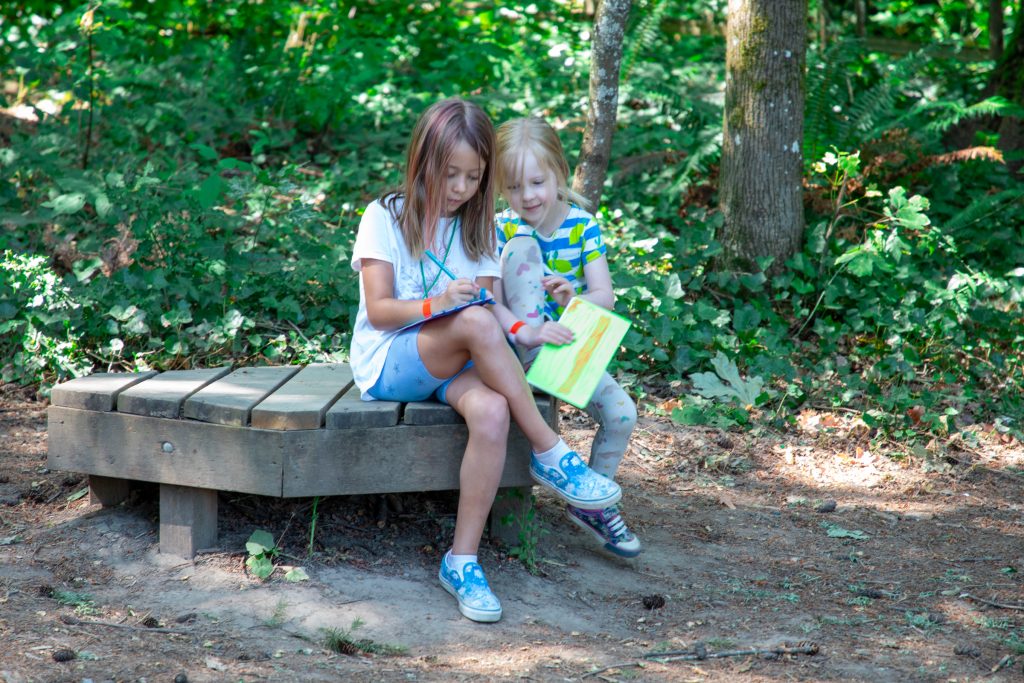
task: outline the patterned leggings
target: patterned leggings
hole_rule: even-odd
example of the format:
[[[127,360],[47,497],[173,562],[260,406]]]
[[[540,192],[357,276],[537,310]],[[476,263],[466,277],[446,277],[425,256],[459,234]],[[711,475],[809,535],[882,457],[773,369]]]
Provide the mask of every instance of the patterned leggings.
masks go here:
[[[628,442],[637,420],[636,407],[628,395],[606,371],[599,382],[592,399],[584,410],[600,425],[592,444],[589,464],[596,472],[613,479],[628,446]],[[545,322],[545,292],[541,283],[544,272],[540,247],[532,237],[515,237],[507,242],[501,253],[502,287],[506,306],[521,320],[532,326],[538,326]],[[528,349],[517,344],[516,351],[524,365],[529,365],[541,347]]]

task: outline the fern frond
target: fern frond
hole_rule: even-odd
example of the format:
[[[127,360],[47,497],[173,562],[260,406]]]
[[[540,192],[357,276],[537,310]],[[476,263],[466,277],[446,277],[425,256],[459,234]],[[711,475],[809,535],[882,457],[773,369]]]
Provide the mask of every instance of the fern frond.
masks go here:
[[[926,125],[924,129],[926,133],[941,135],[964,120],[992,115],[997,116],[1012,116],[1024,118],[1024,108],[1002,97],[991,97],[966,107],[960,102],[936,102],[934,108],[947,110],[945,115]]]
[[[980,197],[946,221],[943,226],[943,231],[949,234],[953,234],[989,216],[1003,211],[1014,202],[1024,200],[1024,189],[1009,189],[990,195]]]
[[[622,63],[623,81],[629,76],[636,60],[639,56],[654,49],[661,38],[661,23],[671,3],[667,0],[650,0],[641,6],[634,7],[635,11],[640,12],[640,17],[632,31],[627,32]]]
[[[931,58],[931,48],[926,48],[907,55],[893,63],[888,74],[876,84],[864,92],[860,93],[850,108],[847,118],[837,132],[837,139],[844,145],[854,144],[858,140],[871,139],[892,127],[893,119],[897,118],[896,104],[901,89],[916,76]]]
[[[836,142],[833,134],[836,122],[832,109],[835,103],[842,100],[839,93],[848,72],[849,65],[855,61],[863,51],[863,41],[856,39],[835,42],[825,53],[820,62],[810,63],[806,80],[804,144],[805,163],[809,164],[818,160],[827,149],[830,142]]]

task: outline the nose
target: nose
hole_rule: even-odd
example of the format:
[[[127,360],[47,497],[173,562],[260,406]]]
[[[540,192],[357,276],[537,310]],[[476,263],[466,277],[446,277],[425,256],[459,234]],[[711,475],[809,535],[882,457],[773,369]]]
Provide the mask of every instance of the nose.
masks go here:
[[[464,193],[466,188],[466,179],[462,176],[457,176],[453,181],[453,189],[460,195]]]

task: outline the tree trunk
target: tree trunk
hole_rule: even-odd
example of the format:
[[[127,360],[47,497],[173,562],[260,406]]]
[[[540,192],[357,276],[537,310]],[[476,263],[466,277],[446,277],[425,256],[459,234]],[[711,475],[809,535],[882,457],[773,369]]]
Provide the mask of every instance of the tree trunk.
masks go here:
[[[817,15],[818,31],[818,49],[821,54],[824,54],[827,45],[828,33],[827,27],[828,21],[828,0],[818,0],[818,11]]]
[[[989,38],[989,55],[994,61],[998,61],[1002,57],[1004,38],[1003,34],[1004,29],[1002,0],[989,0],[988,30]]]
[[[1024,19],[1019,12],[1017,21],[1011,38],[993,72],[989,86],[994,95],[999,95],[1020,105],[1024,105]],[[998,125],[999,140],[998,146],[1004,153],[1024,149],[1024,121],[1015,117],[1003,116]],[[1007,164],[1013,171],[1019,173],[1024,165],[1021,161],[1016,160]]]
[[[802,197],[802,156],[807,0],[730,0],[726,32],[726,83],[720,194],[720,205],[724,218],[722,237],[725,267],[760,270],[756,258],[773,257],[773,270],[781,269],[783,261],[799,249],[804,225]]]
[[[595,209],[599,204],[610,158],[612,138],[616,125],[619,81],[625,26],[631,4],[631,0],[601,0],[595,20],[589,84],[589,106],[582,146],[573,181],[573,190],[582,195]]]
[[[860,38],[866,37],[867,4],[865,0],[855,0],[856,31],[856,35]]]

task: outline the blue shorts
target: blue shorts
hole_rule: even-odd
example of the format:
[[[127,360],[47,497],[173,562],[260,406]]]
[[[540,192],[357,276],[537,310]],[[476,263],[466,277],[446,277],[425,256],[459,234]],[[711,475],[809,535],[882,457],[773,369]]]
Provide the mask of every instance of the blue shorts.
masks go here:
[[[405,402],[427,400],[432,396],[441,402],[447,404],[446,393],[450,383],[473,365],[471,360],[454,375],[446,379],[436,378],[427,370],[419,356],[417,345],[417,337],[422,325],[401,332],[393,341],[389,349],[381,374],[376,382],[367,393],[375,399]]]

